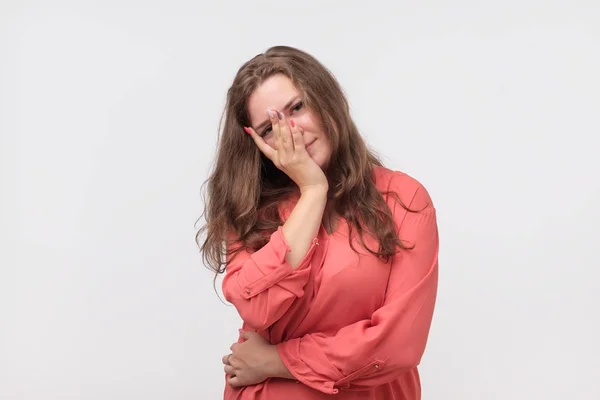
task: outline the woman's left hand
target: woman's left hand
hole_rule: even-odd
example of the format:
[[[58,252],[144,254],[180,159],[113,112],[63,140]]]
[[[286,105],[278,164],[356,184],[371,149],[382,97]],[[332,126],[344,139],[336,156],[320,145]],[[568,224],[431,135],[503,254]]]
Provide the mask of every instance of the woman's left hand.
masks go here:
[[[230,348],[232,353],[223,357],[222,361],[225,365],[224,369],[227,376],[227,383],[231,386],[236,387],[252,385],[260,383],[272,376],[276,376],[276,371],[273,369],[281,362],[275,345],[272,345],[258,333],[250,331],[244,331],[241,336],[245,341],[241,343],[234,343]]]

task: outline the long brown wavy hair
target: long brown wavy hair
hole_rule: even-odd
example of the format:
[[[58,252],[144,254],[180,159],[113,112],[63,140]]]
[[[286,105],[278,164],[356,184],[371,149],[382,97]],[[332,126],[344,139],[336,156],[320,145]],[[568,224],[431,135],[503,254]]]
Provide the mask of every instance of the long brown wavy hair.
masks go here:
[[[399,239],[391,212],[384,199],[374,182],[373,165],[383,166],[381,160],[367,146],[351,118],[347,99],[333,74],[311,55],[301,50],[285,46],[274,46],[241,65],[227,94],[226,105],[219,125],[218,150],[211,174],[202,186],[206,189],[203,214],[207,222],[196,233],[196,241],[202,253],[204,264],[217,274],[225,272],[225,257],[246,249],[256,251],[266,244],[270,235],[283,223],[277,206],[295,192],[296,184],[262,154],[254,142],[243,130],[243,126],[251,126],[246,102],[253,91],[274,74],[283,74],[291,80],[300,92],[305,106],[319,116],[332,147],[331,159],[325,172],[329,185],[327,216],[333,211],[348,222],[351,239],[353,229],[357,230],[363,248],[387,262],[398,250],[406,248]],[[378,239],[379,249],[371,249],[365,243],[363,236],[365,231]],[[406,208],[395,193],[390,192],[402,206]],[[351,249],[356,250],[349,239]],[[201,245],[201,237],[206,235]]]

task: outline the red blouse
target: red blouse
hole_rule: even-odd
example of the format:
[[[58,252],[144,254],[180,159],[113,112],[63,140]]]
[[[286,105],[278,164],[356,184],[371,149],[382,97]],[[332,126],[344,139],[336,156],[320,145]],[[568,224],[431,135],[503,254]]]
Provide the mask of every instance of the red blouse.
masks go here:
[[[404,204],[416,212],[408,212],[391,196],[384,196],[394,218],[400,239],[412,249],[398,252],[387,264],[363,249],[355,230],[353,241],[357,254],[348,245],[348,224],[342,218],[335,232],[327,234],[322,226],[300,265],[294,270],[286,261],[285,256],[289,248],[280,228],[272,234],[269,242],[256,252],[242,252],[228,263],[222,287],[226,298],[235,306],[244,322],[241,330],[255,330],[276,346],[281,359],[297,380],[271,378],[259,384],[235,389],[226,384],[224,399],[307,399],[329,399],[334,394],[336,399],[416,400],[421,398],[420,382],[417,367],[425,349],[434,310],[438,280],[438,234],[435,209],[427,191],[418,181],[404,173],[375,166],[376,187],[382,192],[395,191]],[[370,248],[379,248],[376,239],[365,234],[364,240]],[[282,216],[285,221],[295,204],[282,206]]]

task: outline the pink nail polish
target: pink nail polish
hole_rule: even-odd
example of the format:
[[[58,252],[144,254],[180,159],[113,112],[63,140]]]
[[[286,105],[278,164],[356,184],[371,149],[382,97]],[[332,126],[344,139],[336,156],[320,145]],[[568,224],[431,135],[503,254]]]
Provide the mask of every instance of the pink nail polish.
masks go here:
[[[292,128],[295,127],[295,123],[294,120],[290,120],[290,124]]]
[[[250,135],[251,133],[250,129],[247,127],[243,127],[243,129],[244,129],[246,133]]]

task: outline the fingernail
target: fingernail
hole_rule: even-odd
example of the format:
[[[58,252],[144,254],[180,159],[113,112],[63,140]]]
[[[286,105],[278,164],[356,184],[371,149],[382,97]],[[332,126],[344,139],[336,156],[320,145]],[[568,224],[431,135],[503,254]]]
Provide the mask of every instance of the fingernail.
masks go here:
[[[280,111],[277,111],[279,119],[280,120],[282,120],[284,116],[283,115]]]
[[[294,120],[290,120],[290,124],[292,128],[295,127],[295,123]]]
[[[267,110],[270,117],[270,118],[274,118],[274,112],[271,110],[269,109]]]
[[[243,128],[247,134],[251,134],[251,132],[249,128],[247,127],[243,127]]]

